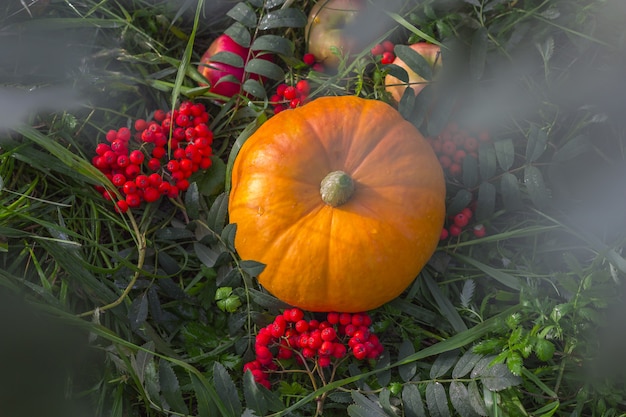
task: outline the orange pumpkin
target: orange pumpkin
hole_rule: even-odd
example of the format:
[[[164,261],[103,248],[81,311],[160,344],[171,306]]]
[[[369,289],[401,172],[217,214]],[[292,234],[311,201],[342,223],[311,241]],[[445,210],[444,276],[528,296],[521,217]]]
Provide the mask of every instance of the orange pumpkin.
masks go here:
[[[243,145],[233,165],[229,210],[230,221],[237,224],[235,246],[241,258],[256,260],[267,266],[257,279],[272,294],[285,302],[309,311],[359,312],[376,308],[400,295],[411,283],[429,259],[437,246],[445,215],[445,185],[442,169],[431,147],[418,130],[389,105],[380,101],[345,96],[319,98],[301,107],[281,112],[264,123]]]

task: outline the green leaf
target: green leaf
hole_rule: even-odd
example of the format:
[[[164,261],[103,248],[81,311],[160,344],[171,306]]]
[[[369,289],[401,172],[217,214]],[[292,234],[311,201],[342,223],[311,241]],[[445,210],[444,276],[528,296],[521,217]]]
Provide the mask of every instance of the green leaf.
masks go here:
[[[531,165],[524,168],[524,183],[528,192],[529,197],[535,206],[540,209],[547,207],[550,197],[550,195],[545,185],[542,173],[537,167]]]
[[[536,124],[532,124],[529,131],[527,141],[528,139],[526,150],[526,162],[533,162],[540,158],[546,149],[548,137],[546,132],[542,129],[540,129]]]
[[[139,330],[146,320],[148,316],[148,301],[145,291],[142,294],[135,298],[131,304],[128,315],[131,328],[135,331]]]
[[[212,155],[211,157],[212,165],[203,173],[197,178],[196,182],[197,182],[200,194],[207,196],[213,196],[223,191],[226,172],[226,165],[218,155]],[[244,88],[245,90],[245,83]]]
[[[264,59],[257,58],[253,58],[247,62],[245,68],[245,72],[257,74],[274,80],[280,80],[284,78],[284,73],[281,67],[274,63]]]
[[[240,264],[241,269],[251,277],[256,277],[265,269],[265,265],[259,262],[252,260],[242,260]]]
[[[244,67],[244,60],[241,56],[229,51],[220,51],[211,57],[211,62],[220,63],[226,64],[236,68],[240,68]],[[210,67],[210,63],[208,64],[201,64],[204,65]]]
[[[429,81],[432,79],[433,75],[431,64],[421,55],[407,45],[397,44],[394,48],[394,52],[396,56],[406,63],[409,68],[425,80]]]
[[[431,367],[429,375],[431,379],[436,379],[441,377],[445,375],[454,365],[457,361],[459,352],[458,349],[454,349],[437,356]]]
[[[512,351],[507,354],[506,364],[510,372],[514,375],[520,376],[523,366],[523,358],[517,351]]]
[[[467,155],[463,160],[462,170],[463,180],[463,185],[468,188],[474,188],[478,183],[478,161],[475,157],[471,155]]]
[[[194,392],[197,405],[197,415],[202,416],[211,416],[217,414],[217,410],[206,387],[203,383],[198,376],[191,372],[189,374]]]
[[[404,416],[407,417],[426,417],[426,413],[419,389],[413,384],[405,384],[402,391],[402,397]]]
[[[415,108],[416,98],[415,94],[411,88],[406,88],[404,91],[399,103],[398,104],[398,110],[404,119],[412,121],[413,112]]]
[[[387,74],[397,78],[404,83],[409,83],[409,76],[407,70],[395,64],[388,64],[385,68]],[[412,90],[408,86],[406,90]],[[411,93],[415,96],[414,92]]]
[[[473,196],[471,192],[465,189],[462,189],[457,192],[448,205],[447,209],[447,213],[449,213],[452,215],[456,214],[460,212],[472,202]]]
[[[459,296],[461,305],[464,308],[468,308],[472,301],[476,286],[474,279],[466,279],[463,285],[462,290]]]
[[[468,383],[468,396],[470,404],[476,413],[482,416],[486,416],[488,415],[483,398],[482,399],[481,393],[476,380],[473,380]]]
[[[479,146],[478,154],[479,172],[482,179],[486,181],[490,179],[495,175],[497,168],[496,152],[492,143],[484,143]]]
[[[499,269],[494,268],[483,263],[473,258],[457,253],[452,255],[460,260],[477,268],[489,276],[495,279],[504,285],[514,290],[519,291],[521,287],[519,279]]]
[[[369,399],[359,392],[353,389],[352,394],[352,398],[355,403],[347,407],[348,415],[352,417],[389,417],[385,412],[384,413],[378,403],[373,401]]]
[[[458,361],[454,368],[452,372],[452,377],[456,379],[461,378],[465,376],[471,372],[471,371],[482,357],[482,355],[475,354],[472,349],[468,349],[461,357]]]
[[[487,52],[488,40],[488,33],[486,27],[480,27],[475,33],[472,39],[469,64],[470,75],[477,80],[482,78],[484,71]]]
[[[551,360],[553,356],[555,351],[555,345],[550,341],[543,338],[537,338],[535,341],[534,351],[538,358],[542,361],[546,361]]]
[[[488,182],[484,182],[479,185],[476,207],[476,217],[478,221],[483,221],[489,218],[493,213],[495,209],[496,197],[496,189],[494,185]]]
[[[417,371],[417,363],[413,362],[409,362],[398,367],[398,371],[401,378],[404,382],[410,381],[415,375]],[[412,341],[408,340],[404,340],[398,347],[398,360],[400,361],[405,358],[415,353],[415,349]]]
[[[473,408],[470,403],[469,397],[469,393],[467,388],[462,382],[458,381],[452,381],[450,385],[449,391],[450,399],[453,407],[461,417],[477,417],[478,415]]]
[[[229,27],[224,31],[224,34],[228,35],[232,40],[241,46],[248,48],[251,42],[251,37],[249,29],[240,23],[236,22]]]
[[[226,369],[221,363],[216,361],[213,366],[213,375],[216,393],[222,401],[229,415],[234,417],[242,415],[243,408],[239,398],[237,389]]]
[[[185,209],[190,219],[195,220],[199,218],[199,216],[201,205],[200,196],[198,188],[198,184],[196,182],[192,182],[189,187],[185,193],[184,201],[185,203]]]
[[[514,162],[515,158],[515,151],[513,141],[510,139],[504,139],[502,140],[498,140],[493,143],[497,160],[500,167],[503,171],[508,171],[512,166]]]
[[[193,247],[194,247],[194,251],[199,260],[206,266],[210,268],[214,267],[218,260],[220,253],[215,251],[204,245],[198,242],[194,242]]]
[[[229,251],[233,252],[235,251],[234,242],[237,227],[236,224],[227,224],[224,228],[221,234],[221,238],[223,242]]]
[[[293,56],[294,50],[294,46],[292,42],[288,39],[281,36],[275,35],[264,35],[255,39],[251,47],[252,51],[262,51],[269,52],[289,57]]]
[[[255,382],[252,372],[246,371],[243,377],[243,389],[246,406],[252,409],[256,413],[261,416],[266,415],[269,409],[266,398],[261,390],[261,386]]]
[[[227,16],[247,27],[252,28],[257,27],[257,18],[256,14],[250,5],[243,2],[239,2],[231,9],[227,12]]]
[[[226,193],[223,193],[216,197],[207,215],[207,227],[216,233],[221,233],[224,227],[228,210],[228,197]]]
[[[305,26],[307,22],[307,17],[302,10],[294,8],[286,8],[272,11],[263,16],[259,22],[258,29],[263,30],[288,27],[293,28],[300,28]]]
[[[490,391],[497,392],[513,386],[519,385],[522,381],[520,377],[513,374],[505,364],[497,363],[486,367],[479,375],[484,386]]]
[[[427,407],[432,417],[450,417],[450,411],[448,406],[448,402],[445,389],[441,383],[437,382],[431,382],[427,384],[425,394]]]
[[[185,414],[189,413],[188,409],[182,395],[178,379],[171,365],[168,361],[162,359],[159,362],[159,379],[162,395],[172,411]]]
[[[552,162],[558,163],[568,161],[573,159],[587,152],[591,149],[591,144],[586,136],[580,135],[573,138],[567,142],[555,152],[552,158]]]
[[[450,323],[457,333],[467,330],[467,327],[454,306],[451,302],[441,291],[441,290],[435,281],[427,274],[422,274],[422,279],[431,293],[441,313]]]
[[[391,393],[388,388],[383,388],[380,392],[378,399],[379,405],[382,409],[384,416],[394,416],[396,415],[390,401],[390,397]]]
[[[252,289],[247,289],[253,301],[261,307],[274,310],[285,309],[291,306],[282,301],[267,293]]]
[[[253,79],[247,79],[244,83],[242,87],[245,92],[255,97],[260,99],[264,99],[267,97],[267,93],[265,89],[261,83],[257,80]]]
[[[445,95],[438,96],[429,115],[428,125],[427,128],[429,136],[436,137],[445,127],[448,123],[457,103],[456,97],[452,94],[443,94]],[[422,95],[423,91],[417,96],[419,97]]]
[[[519,187],[519,183],[517,177],[511,173],[507,172],[502,175],[500,182],[500,192],[502,196],[503,203],[505,208],[509,210],[517,210],[521,208],[522,204]]]

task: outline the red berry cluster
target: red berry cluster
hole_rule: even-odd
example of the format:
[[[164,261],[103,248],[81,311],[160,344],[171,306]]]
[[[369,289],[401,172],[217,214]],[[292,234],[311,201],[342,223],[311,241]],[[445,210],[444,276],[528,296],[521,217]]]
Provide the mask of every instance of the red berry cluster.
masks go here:
[[[294,358],[299,364],[309,360],[322,368],[329,367],[334,361],[343,359],[350,352],[357,360],[376,359],[382,354],[383,348],[377,336],[370,331],[371,319],[366,313],[340,313],[332,312],[327,314],[326,320],[320,321],[314,319],[306,320],[303,311],[297,308],[284,310],[283,315],[278,315],[272,323],[265,327],[260,329],[256,337],[255,346],[256,359],[244,365],[243,371],[251,371],[257,383],[270,387],[269,375],[278,369],[280,360],[289,360]]]
[[[310,90],[310,86],[308,81],[303,79],[299,81],[293,87],[284,83],[278,85],[275,94],[270,97],[270,102],[274,108],[274,114],[289,108],[296,108],[307,101]]]
[[[391,64],[395,59],[394,49],[394,45],[390,40],[386,40],[374,46],[371,50],[371,54],[375,57],[380,57],[381,64]]]
[[[449,123],[437,137],[427,139],[436,153],[443,168],[451,177],[459,177],[462,172],[463,161],[468,154],[476,158],[478,157],[478,149],[481,142],[487,142],[491,139],[489,133],[485,130],[472,130],[462,129],[455,123]]]
[[[442,230],[440,237],[441,240],[445,240],[449,237],[458,237],[468,225],[473,216],[473,211],[470,207],[466,207],[458,213],[449,217],[449,223],[447,229],[445,226]],[[479,238],[486,236],[486,230],[484,224],[476,224],[472,229],[473,235]]]
[[[116,211],[125,212],[130,208],[138,207],[144,202],[154,202],[162,196],[173,198],[189,187],[188,178],[199,169],[208,169],[211,165],[213,133],[207,125],[209,116],[203,104],[186,101],[173,111],[169,112],[162,110],[155,111],[152,121],[137,119],[134,124],[134,135],[128,127],[108,131],[106,135],[106,143],[98,143],[92,163],[110,179],[124,197],[116,202]],[[103,187],[96,187],[109,200],[114,197]]]

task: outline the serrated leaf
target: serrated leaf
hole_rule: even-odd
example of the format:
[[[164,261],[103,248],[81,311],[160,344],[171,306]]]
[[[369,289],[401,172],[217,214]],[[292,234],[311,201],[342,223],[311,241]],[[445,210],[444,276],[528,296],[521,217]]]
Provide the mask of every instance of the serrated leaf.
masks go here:
[[[240,68],[244,67],[244,60],[241,56],[229,51],[221,51],[212,56],[211,57],[211,62],[220,63],[228,65],[236,68]],[[201,65],[210,67],[212,65],[210,64],[201,64]]]
[[[189,374],[194,392],[197,406],[197,415],[202,416],[210,416],[218,414],[214,402],[211,400],[211,396],[207,388],[199,376],[191,372]]]
[[[474,410],[477,414],[483,416],[487,416],[488,414],[476,380],[473,380],[468,383],[468,397],[470,404]]]
[[[505,364],[497,363],[486,367],[480,376],[483,384],[489,391],[497,392],[516,385],[519,385],[522,381],[520,377],[513,374]]]
[[[185,193],[184,201],[185,203],[185,209],[190,219],[194,220],[198,219],[201,207],[200,195],[197,182],[192,182],[189,186]]]
[[[414,72],[425,80],[430,81],[433,76],[432,65],[420,54],[407,45],[398,44],[394,48],[395,55],[399,58]],[[403,82],[408,82],[408,79]]]
[[[351,394],[352,398],[355,403],[348,407],[349,410],[351,407],[359,413],[365,412],[367,414],[353,414],[347,413],[351,416],[355,416],[388,417],[382,410],[377,402],[371,400],[364,395],[359,392],[360,391],[353,390]]]
[[[530,165],[532,166],[526,166],[524,170],[524,183],[528,192],[529,197],[535,206],[540,209],[545,208],[548,204],[550,197],[549,193],[545,185],[541,171],[537,167]]]
[[[224,34],[228,35],[232,40],[241,46],[247,48],[250,46],[251,38],[250,32],[248,28],[247,28],[239,22],[235,22],[229,27],[224,31]]]
[[[469,393],[467,387],[462,383],[458,381],[452,381],[450,385],[449,392],[451,402],[453,407],[461,417],[474,417],[478,416],[471,405],[469,399]]]
[[[512,166],[514,162],[515,158],[515,151],[513,141],[510,139],[503,139],[503,140],[494,141],[493,145],[495,150],[496,158],[500,167],[504,171],[508,171]]]
[[[135,331],[139,330],[146,320],[148,315],[148,301],[147,296],[145,292],[142,292],[139,296],[135,298],[131,304],[128,315],[129,317],[129,322],[131,326],[131,329]]]
[[[215,251],[212,249],[198,242],[194,242],[193,247],[194,247],[194,251],[199,260],[206,266],[210,268],[215,266],[219,257],[220,253]]]
[[[487,53],[488,39],[488,33],[486,27],[480,27],[475,33],[472,40],[469,63],[470,74],[477,80],[482,78],[484,71]]]
[[[242,87],[245,92],[259,99],[264,99],[267,97],[267,93],[265,89],[261,83],[257,80],[253,79],[249,79],[244,82]]]
[[[255,39],[251,47],[252,51],[262,51],[269,52],[289,57],[293,56],[294,46],[292,42],[288,39],[281,36],[275,35],[264,35]]]
[[[209,229],[219,234],[223,229],[226,218],[228,211],[228,197],[226,193],[223,193],[217,196],[210,208],[208,213],[206,222]]]
[[[401,378],[404,382],[410,381],[415,375],[417,371],[417,363],[413,362],[409,362],[398,367],[398,371]],[[412,341],[408,340],[404,340],[398,347],[398,362],[409,356],[415,353],[415,349]]]
[[[389,417],[385,413],[380,410],[380,408],[376,409],[372,407],[364,407],[360,405],[352,404],[347,407],[348,416],[353,417]]]
[[[567,142],[561,147],[557,149],[552,158],[552,162],[556,162],[557,163],[566,161],[571,160],[585,153],[591,149],[591,145],[588,138],[582,135],[580,135],[573,138]]]
[[[300,9],[290,8],[285,8],[272,11],[263,16],[259,22],[258,27],[261,30],[265,30],[277,28],[283,28],[287,27],[292,28],[300,28],[305,26],[307,22],[307,16]]]
[[[261,416],[266,415],[269,409],[266,398],[261,390],[259,385],[255,382],[253,375],[250,371],[246,371],[243,377],[243,389],[246,406],[253,410]]]
[[[481,377],[485,371],[490,365],[496,356],[494,355],[488,355],[481,358],[476,364],[472,370],[470,374],[470,378],[475,379]],[[479,344],[483,344],[482,342]]]
[[[431,417],[450,417],[450,410],[449,410],[447,397],[445,389],[441,383],[437,382],[431,382],[427,384],[425,394],[427,407],[430,413]]]
[[[472,301],[476,285],[474,279],[467,279],[464,283],[462,290],[460,294],[460,303],[463,308],[468,308]]]
[[[467,155],[463,160],[462,171],[463,185],[468,188],[474,188],[478,183],[478,161],[475,157],[471,155]]]
[[[459,213],[462,209],[466,207],[472,202],[473,196],[471,192],[465,189],[460,189],[451,200],[447,208],[447,212],[453,215]]]
[[[275,80],[280,80],[284,78],[284,73],[281,67],[274,63],[264,59],[257,58],[253,58],[246,63],[245,70],[246,72],[256,74]]]
[[[269,294],[256,290],[252,289],[247,289],[253,301],[261,307],[276,310],[281,309],[285,309],[290,307],[288,304],[283,302]]]
[[[437,356],[431,367],[429,375],[431,379],[436,379],[441,377],[447,373],[454,365],[456,362],[458,357],[459,351],[458,349],[454,349],[443,353]]]
[[[495,209],[496,199],[496,189],[494,185],[488,182],[484,182],[479,185],[477,200],[476,205],[476,218],[479,222],[489,218],[493,213]]]
[[[172,411],[184,414],[188,414],[189,412],[185,402],[184,402],[178,379],[170,363],[163,359],[159,361],[159,378],[161,393]]]
[[[516,176],[507,172],[502,175],[500,182],[500,192],[502,196],[503,203],[506,208],[510,210],[516,210],[522,207],[522,202],[519,188],[519,184],[518,180]]]
[[[533,162],[540,158],[543,154],[546,149],[547,145],[548,138],[547,134],[544,130],[539,128],[536,124],[532,124],[529,130],[527,141],[526,154],[526,162]]]
[[[396,414],[394,411],[390,401],[391,391],[387,388],[383,388],[380,392],[378,398],[379,405],[382,409],[384,415],[389,416],[395,416]]]
[[[229,415],[234,416],[239,416],[242,414],[243,408],[239,398],[237,389],[232,379],[225,368],[221,363],[216,361],[213,366],[213,376],[216,392],[223,403],[224,407],[229,411]]]
[[[265,265],[257,261],[251,260],[242,260],[239,265],[243,271],[252,277],[256,277],[265,269]]]
[[[143,349],[138,351],[134,359],[135,359],[133,364],[134,370],[141,384],[143,385],[146,379],[147,369],[151,362],[153,362],[154,356],[153,352],[155,348],[155,344],[152,340],[142,345]]]
[[[542,361],[546,361],[550,360],[553,356],[555,351],[555,345],[550,341],[543,338],[538,338],[535,342],[534,351],[538,358]]]
[[[452,372],[452,377],[456,379],[461,378],[465,376],[471,372],[471,371],[482,358],[482,355],[477,354],[472,351],[472,349],[468,349],[461,357],[458,361],[454,368]]]
[[[250,5],[243,2],[239,2],[231,9],[226,13],[229,17],[247,27],[252,28],[257,27],[257,18],[256,14]]]
[[[517,376],[521,375],[523,364],[523,358],[519,353],[515,351],[508,352],[506,361],[506,365],[509,370],[512,374]]]
[[[485,143],[480,145],[478,152],[478,160],[480,177],[486,181],[490,179],[495,175],[497,168],[496,151],[495,153],[494,144],[490,143]]]
[[[426,417],[426,413],[419,389],[415,385],[411,384],[405,384],[402,391],[402,397],[404,416],[407,417]]]

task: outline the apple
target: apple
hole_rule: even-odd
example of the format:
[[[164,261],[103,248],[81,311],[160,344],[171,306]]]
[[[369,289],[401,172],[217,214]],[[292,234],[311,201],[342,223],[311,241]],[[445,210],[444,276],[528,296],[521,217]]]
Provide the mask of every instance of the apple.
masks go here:
[[[406,70],[409,77],[408,84],[393,76],[388,74],[385,78],[385,90],[391,94],[397,104],[408,87],[413,89],[416,97],[429,82],[416,73],[400,58],[396,57],[392,63]],[[419,42],[408,46],[413,50],[422,56],[430,64],[433,74],[440,68],[442,64],[440,47],[436,45],[424,42]]]
[[[314,5],[309,14],[305,31],[305,35],[308,52],[313,54],[318,62],[322,64],[326,69],[336,69],[340,62],[340,57],[332,53],[332,47],[337,48],[343,56],[349,55],[356,47],[359,40],[344,30],[347,26],[353,23],[365,6],[364,0],[320,0]]]
[[[199,65],[198,70],[209,82],[210,87],[209,91],[215,94],[227,97],[232,97],[240,92],[245,75],[244,70],[244,66],[253,55],[248,48],[240,45],[229,36],[223,33],[213,41],[202,57]],[[237,66],[231,65],[220,61],[216,55],[222,52],[230,52],[240,57],[242,61],[242,66]],[[273,61],[273,55],[265,53],[254,57]],[[263,78],[257,74],[250,73],[248,78],[259,80],[263,80]],[[238,82],[224,78],[230,75]],[[201,86],[207,85],[200,83]]]

